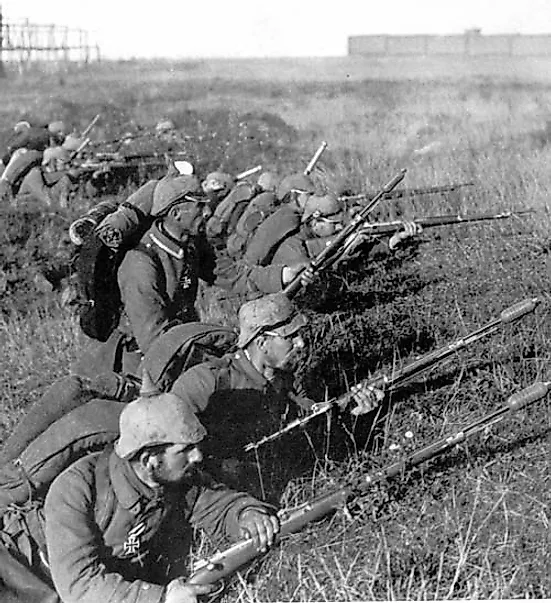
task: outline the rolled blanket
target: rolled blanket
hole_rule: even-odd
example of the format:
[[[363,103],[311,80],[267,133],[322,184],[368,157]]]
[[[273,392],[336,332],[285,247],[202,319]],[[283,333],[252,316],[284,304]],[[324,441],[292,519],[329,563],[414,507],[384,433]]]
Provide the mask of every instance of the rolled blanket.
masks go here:
[[[105,217],[99,225],[96,230],[97,235],[105,245],[113,249],[117,249],[123,244],[135,237],[138,233],[143,231],[150,222],[147,215],[141,210],[127,202],[125,202],[118,207],[116,211]]]

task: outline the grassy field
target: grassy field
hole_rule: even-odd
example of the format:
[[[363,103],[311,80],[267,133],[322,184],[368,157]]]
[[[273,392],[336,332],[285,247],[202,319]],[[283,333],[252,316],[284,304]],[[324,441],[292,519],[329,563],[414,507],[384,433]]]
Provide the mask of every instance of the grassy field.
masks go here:
[[[351,58],[253,61],[131,62],[95,65],[86,70],[34,72],[1,83],[0,128],[5,134],[20,116],[61,117],[81,129],[97,113],[103,114],[95,136],[110,138],[137,124],[151,128],[161,117],[170,117],[190,138],[189,154],[201,172],[217,168],[240,171],[259,163],[282,174],[302,169],[322,139],[330,144],[315,176],[337,190],[374,191],[405,166],[408,170],[404,186],[415,187],[472,182],[461,194],[418,198],[381,209],[381,215],[400,213],[408,217],[455,212],[485,212],[528,207],[538,211],[529,217],[480,225],[426,230],[416,248],[378,262],[363,261],[328,276],[297,300],[312,319],[309,354],[302,360],[299,377],[315,399],[340,394],[351,384],[379,370],[386,373],[485,324],[518,300],[537,296],[542,301],[534,314],[461,352],[444,364],[391,396],[379,417],[356,422],[335,415],[312,422],[306,431],[288,436],[279,446],[291,447],[303,461],[280,497],[282,506],[291,506],[336,486],[340,480],[378,469],[492,412],[510,395],[538,380],[550,381],[549,266],[549,202],[551,187],[551,74],[550,60],[447,59],[349,59]],[[290,601],[551,598],[550,486],[550,401],[543,400],[425,466],[353,502],[350,508],[285,541],[246,575],[238,576],[224,596],[229,601]],[[61,307],[59,291],[42,287],[36,277],[60,263],[63,225],[56,217],[18,216],[15,210],[1,208],[9,225],[2,234],[2,266],[7,278],[0,305],[1,385],[1,428],[4,435],[53,380],[65,374],[84,344],[73,316]],[[262,466],[266,484],[276,483],[281,466]],[[76,214],[92,202],[82,198],[72,212]],[[197,556],[209,549],[203,541]]]

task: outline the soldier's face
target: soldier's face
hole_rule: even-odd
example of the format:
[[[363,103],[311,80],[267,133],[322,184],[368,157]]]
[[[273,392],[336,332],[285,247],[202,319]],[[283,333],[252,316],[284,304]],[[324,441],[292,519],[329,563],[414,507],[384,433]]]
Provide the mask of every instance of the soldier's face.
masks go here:
[[[211,211],[207,204],[196,203],[192,202],[186,202],[176,206],[175,216],[182,230],[191,234],[192,235],[197,235],[204,226],[205,221],[211,213]]]
[[[321,216],[318,218],[313,220],[310,226],[312,233],[317,237],[326,237],[334,235],[343,228],[343,219],[337,216],[328,218]]]
[[[166,486],[169,485],[176,485],[185,482],[192,483],[196,474],[199,465],[203,459],[202,451],[195,445],[188,446],[181,444],[175,444],[168,447],[159,455],[157,463],[153,471],[153,477],[158,484]]]
[[[305,344],[304,339],[297,333],[284,336],[276,332],[268,331],[264,333],[266,336],[265,343],[266,359],[271,367],[280,370],[290,368],[299,351],[303,349]]]

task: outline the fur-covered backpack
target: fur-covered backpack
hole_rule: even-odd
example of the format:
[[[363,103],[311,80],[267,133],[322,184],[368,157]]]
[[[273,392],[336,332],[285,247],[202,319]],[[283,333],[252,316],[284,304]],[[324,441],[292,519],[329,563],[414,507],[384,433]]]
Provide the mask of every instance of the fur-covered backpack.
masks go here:
[[[90,337],[102,342],[106,341],[119,324],[122,308],[120,292],[117,280],[118,269],[128,249],[138,248],[155,260],[155,256],[146,247],[138,245],[140,239],[153,222],[153,218],[129,200],[118,206],[111,204],[100,204],[77,222],[83,225],[88,224],[88,228],[80,238],[80,244],[74,263],[81,303],[80,310],[80,325],[84,333]],[[118,228],[106,227],[106,223],[118,221],[122,225]]]

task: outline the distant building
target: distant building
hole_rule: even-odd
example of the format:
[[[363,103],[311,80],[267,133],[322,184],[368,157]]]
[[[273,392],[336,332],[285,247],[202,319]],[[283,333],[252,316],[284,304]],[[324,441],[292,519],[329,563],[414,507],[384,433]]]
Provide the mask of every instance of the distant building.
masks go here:
[[[468,29],[463,34],[451,35],[406,35],[402,36],[384,35],[373,35],[349,36],[348,41],[348,55],[457,55],[474,56],[489,55],[514,56],[551,55],[551,34],[527,35],[518,34],[482,35],[481,29]]]

